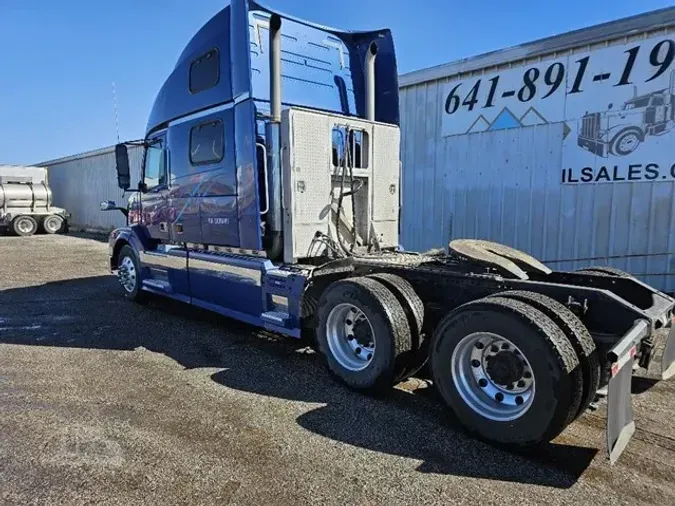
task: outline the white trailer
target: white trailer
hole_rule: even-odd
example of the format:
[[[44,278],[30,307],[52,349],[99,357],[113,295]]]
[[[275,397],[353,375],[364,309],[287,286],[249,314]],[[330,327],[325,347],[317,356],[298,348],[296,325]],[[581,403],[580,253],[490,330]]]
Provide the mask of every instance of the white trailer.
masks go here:
[[[52,194],[47,181],[47,172],[45,168],[8,165],[0,166],[0,229],[6,229],[19,236],[31,236],[39,230],[49,234],[58,233],[67,230],[69,217],[65,209],[52,205]]]

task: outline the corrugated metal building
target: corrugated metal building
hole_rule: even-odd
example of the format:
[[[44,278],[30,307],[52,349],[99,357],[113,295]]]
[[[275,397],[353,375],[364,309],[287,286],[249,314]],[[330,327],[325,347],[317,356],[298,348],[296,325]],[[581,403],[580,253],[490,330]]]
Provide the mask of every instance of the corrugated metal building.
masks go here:
[[[447,245],[452,238],[480,238],[498,241],[529,252],[557,269],[577,269],[592,263],[610,265],[632,272],[660,289],[675,292],[675,120],[675,8],[667,8],[400,76],[401,95],[403,184],[402,245],[412,251]]]
[[[107,231],[119,226],[125,226],[125,218],[119,211],[100,212],[100,202],[113,199],[122,206],[128,197],[118,186],[115,162],[114,146],[104,148],[40,163],[36,165],[47,168],[49,184],[52,190],[54,205],[67,209],[71,214],[71,228],[76,230],[99,231]],[[132,146],[128,149],[130,165],[132,186],[139,181],[142,155],[142,147]]]

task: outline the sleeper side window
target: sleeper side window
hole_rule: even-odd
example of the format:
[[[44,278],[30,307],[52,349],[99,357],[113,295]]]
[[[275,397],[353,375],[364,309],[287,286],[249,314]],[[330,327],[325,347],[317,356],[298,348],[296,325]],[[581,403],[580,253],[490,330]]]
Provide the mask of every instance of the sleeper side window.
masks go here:
[[[220,162],[223,158],[224,154],[224,128],[221,120],[214,120],[191,127],[190,135],[190,163],[193,165],[207,164]]]
[[[189,91],[194,94],[208,89],[214,87],[218,83],[220,75],[219,60],[219,52],[215,47],[192,62],[190,66],[189,75]]]

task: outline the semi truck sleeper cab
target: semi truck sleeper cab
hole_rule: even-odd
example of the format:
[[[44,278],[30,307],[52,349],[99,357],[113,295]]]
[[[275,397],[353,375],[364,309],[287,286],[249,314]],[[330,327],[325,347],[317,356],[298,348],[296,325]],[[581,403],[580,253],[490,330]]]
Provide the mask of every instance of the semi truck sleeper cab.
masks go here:
[[[652,357],[654,331],[670,326],[675,300],[628,275],[598,267],[580,272],[555,272],[528,255],[504,245],[478,240],[456,240],[437,252],[406,252],[399,246],[400,176],[401,167],[397,68],[393,40],[389,30],[349,32],[321,26],[276,12],[251,0],[234,0],[195,33],[159,92],[151,112],[144,139],[115,147],[120,188],[131,188],[127,144],[140,144],[145,148],[141,180],[124,208],[105,201],[101,210],[121,209],[129,223],[110,234],[110,265],[128,299],[141,300],[151,294],[169,297],[292,337],[310,336],[331,373],[355,390],[384,391],[428,365],[434,384],[464,426],[490,441],[522,447],[548,442],[586,410],[605,386],[608,390],[607,445],[612,463],[622,453],[635,427],[630,402],[630,382],[634,366],[648,367]],[[670,338],[662,360],[664,379],[675,371],[675,339]]]

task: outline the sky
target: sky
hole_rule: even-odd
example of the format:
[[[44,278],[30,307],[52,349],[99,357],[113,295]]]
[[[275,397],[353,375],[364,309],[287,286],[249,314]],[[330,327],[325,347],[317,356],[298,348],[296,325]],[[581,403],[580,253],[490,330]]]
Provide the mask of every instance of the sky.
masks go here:
[[[0,164],[31,164],[111,145],[117,141],[117,130],[121,141],[142,138],[154,97],[171,70],[184,46],[201,26],[227,3],[223,0],[98,0],[0,0]],[[515,2],[503,0],[342,0],[338,2],[323,0],[262,0],[264,4],[291,15],[336,28],[363,30],[387,27],[392,29],[400,72],[404,73],[503,48],[636,14],[673,5],[673,0],[568,0],[564,1],[520,0]],[[117,127],[113,95],[114,81],[118,115]]]

